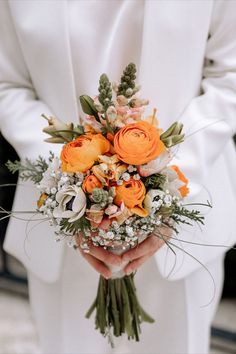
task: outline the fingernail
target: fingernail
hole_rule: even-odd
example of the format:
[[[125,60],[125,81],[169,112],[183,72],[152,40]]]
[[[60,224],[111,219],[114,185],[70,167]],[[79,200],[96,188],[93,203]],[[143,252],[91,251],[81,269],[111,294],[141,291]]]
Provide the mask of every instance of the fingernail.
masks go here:
[[[128,276],[131,275],[132,271],[131,269],[130,269],[126,271],[126,275]]]

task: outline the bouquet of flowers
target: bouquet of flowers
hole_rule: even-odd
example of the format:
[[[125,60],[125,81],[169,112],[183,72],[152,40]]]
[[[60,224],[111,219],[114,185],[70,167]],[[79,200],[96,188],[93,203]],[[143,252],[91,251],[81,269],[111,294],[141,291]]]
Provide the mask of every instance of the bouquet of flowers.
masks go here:
[[[125,69],[119,83],[112,85],[105,73],[100,77],[98,95],[94,98],[84,95],[80,97],[80,102],[85,115],[82,125],[66,124],[53,117],[43,116],[48,122],[48,126],[43,131],[51,136],[45,140],[50,143],[63,143],[60,159],[50,152],[48,160],[40,156],[34,163],[28,159],[24,161],[7,162],[7,165],[11,172],[19,171],[21,179],[33,181],[41,193],[37,203],[37,211],[48,217],[55,230],[57,240],[66,239],[70,246],[79,247],[85,252],[89,252],[91,245],[104,248],[115,254],[122,254],[131,248],[137,247],[144,240],[151,235],[159,236],[168,246],[169,240],[162,232],[163,228],[171,229],[177,234],[179,224],[204,223],[204,218],[198,210],[190,210],[182,202],[189,192],[188,180],[176,165],[171,165],[175,146],[184,141],[183,126],[180,122],[174,122],[165,132],[160,128],[156,116],[156,108],[151,116],[144,118],[144,108],[149,104],[148,100],[140,98],[140,87],[135,84],[136,68],[131,62]],[[134,274],[125,275],[123,268],[128,264],[123,263],[120,267],[112,268],[112,276],[110,280],[100,276],[97,295],[86,316],[89,317],[95,311],[95,327],[105,336],[120,336],[125,332],[129,339],[139,340],[140,326],[143,321],[152,323],[154,321],[143,309],[139,303],[134,283]]]

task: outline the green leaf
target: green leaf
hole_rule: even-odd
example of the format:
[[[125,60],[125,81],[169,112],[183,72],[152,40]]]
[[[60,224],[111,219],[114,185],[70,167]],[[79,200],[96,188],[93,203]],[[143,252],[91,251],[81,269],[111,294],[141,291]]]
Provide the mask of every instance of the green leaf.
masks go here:
[[[64,232],[71,234],[74,234],[80,231],[83,232],[87,229],[91,228],[90,227],[90,223],[83,215],[81,218],[73,222],[69,222],[69,220],[65,218],[61,219],[60,224],[60,229],[63,233]]]
[[[6,166],[9,170],[10,172],[14,174],[14,173],[19,172],[20,179],[24,181],[28,181],[29,180],[33,182],[34,183],[39,183],[43,177],[43,173],[47,170],[48,166],[48,164],[45,159],[41,156],[39,156],[35,161],[31,161],[31,160],[27,158],[23,161],[20,161],[16,160],[13,162],[9,160],[7,161]]]
[[[98,113],[98,110],[96,108],[93,100],[90,96],[86,95],[82,95],[79,97],[80,103],[84,113],[95,117],[97,121],[101,121],[99,119]]]
[[[174,122],[166,131],[162,133],[160,137],[161,141],[165,144],[165,146],[169,148],[178,144],[182,143],[184,140],[185,134],[182,134],[183,126],[184,125],[180,122]]]

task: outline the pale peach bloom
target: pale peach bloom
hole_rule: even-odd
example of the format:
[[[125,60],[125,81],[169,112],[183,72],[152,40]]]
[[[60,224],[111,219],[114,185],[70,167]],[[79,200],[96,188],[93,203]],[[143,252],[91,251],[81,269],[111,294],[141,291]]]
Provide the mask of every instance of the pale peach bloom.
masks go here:
[[[83,118],[83,123],[85,127],[85,132],[100,133],[102,132],[103,125],[94,118],[96,117],[92,116],[86,115],[84,119]]]
[[[154,160],[146,164],[140,165],[137,168],[139,174],[143,177],[147,177],[153,174],[155,174],[161,172],[167,165],[172,159],[173,157],[169,151],[167,150],[166,149],[163,153]]]
[[[115,219],[119,225],[123,224],[125,220],[127,220],[130,216],[134,215],[133,214],[130,209],[126,208],[123,202],[122,203],[116,213],[113,214],[108,217],[111,219]]]
[[[104,211],[99,205],[93,204],[90,209],[86,209],[86,218],[90,221],[92,226],[95,227],[97,227],[101,222],[103,218],[104,212]]]
[[[128,104],[128,99],[124,96],[122,95],[118,95],[120,96],[117,96],[116,100],[118,104],[118,106],[127,106]]]
[[[119,159],[117,154],[114,155],[110,157],[105,155],[99,155],[99,161],[103,163],[93,166],[92,170],[95,176],[105,185],[107,185],[107,180],[115,180],[115,181],[119,180],[120,176],[126,171],[127,167],[127,165],[123,163],[121,163]]]
[[[111,215],[115,214],[117,212],[118,208],[116,205],[110,205],[105,209],[105,213],[110,216]]]

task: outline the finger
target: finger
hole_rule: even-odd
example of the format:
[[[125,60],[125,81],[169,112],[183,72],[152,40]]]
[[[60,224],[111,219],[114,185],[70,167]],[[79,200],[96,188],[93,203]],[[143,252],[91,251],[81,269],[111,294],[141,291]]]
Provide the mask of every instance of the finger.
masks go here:
[[[114,265],[120,265],[122,260],[121,261],[121,256],[117,255],[115,255],[112,253],[108,251],[103,248],[98,246],[90,245],[89,250],[90,255],[92,255],[99,260],[107,264]],[[77,243],[80,249],[80,244],[83,237],[83,235],[82,234],[78,234],[76,240]]]
[[[167,240],[170,238],[173,231],[170,227],[166,226],[162,226],[157,228],[156,227],[155,234],[155,235],[159,237],[160,239],[164,238],[162,239]]]
[[[163,241],[159,239],[155,236],[149,236],[147,239],[140,244],[138,245],[134,248],[126,252],[122,257],[123,261],[131,261],[133,260],[144,256],[152,251],[156,251],[160,248],[163,243]]]
[[[120,256],[113,254],[110,252],[106,250],[101,247],[97,247],[92,245],[91,247],[90,245],[90,251],[89,253],[101,261],[107,264],[114,265],[120,265],[122,261]]]
[[[136,259],[130,263],[124,268],[124,273],[125,271],[126,275],[129,275],[136,270],[142,265],[151,257],[153,253],[149,254],[146,254],[146,255]]]
[[[89,254],[85,253],[82,250],[81,253],[82,255],[92,267],[105,278],[108,279],[111,277],[111,272],[106,265],[94,257]]]

